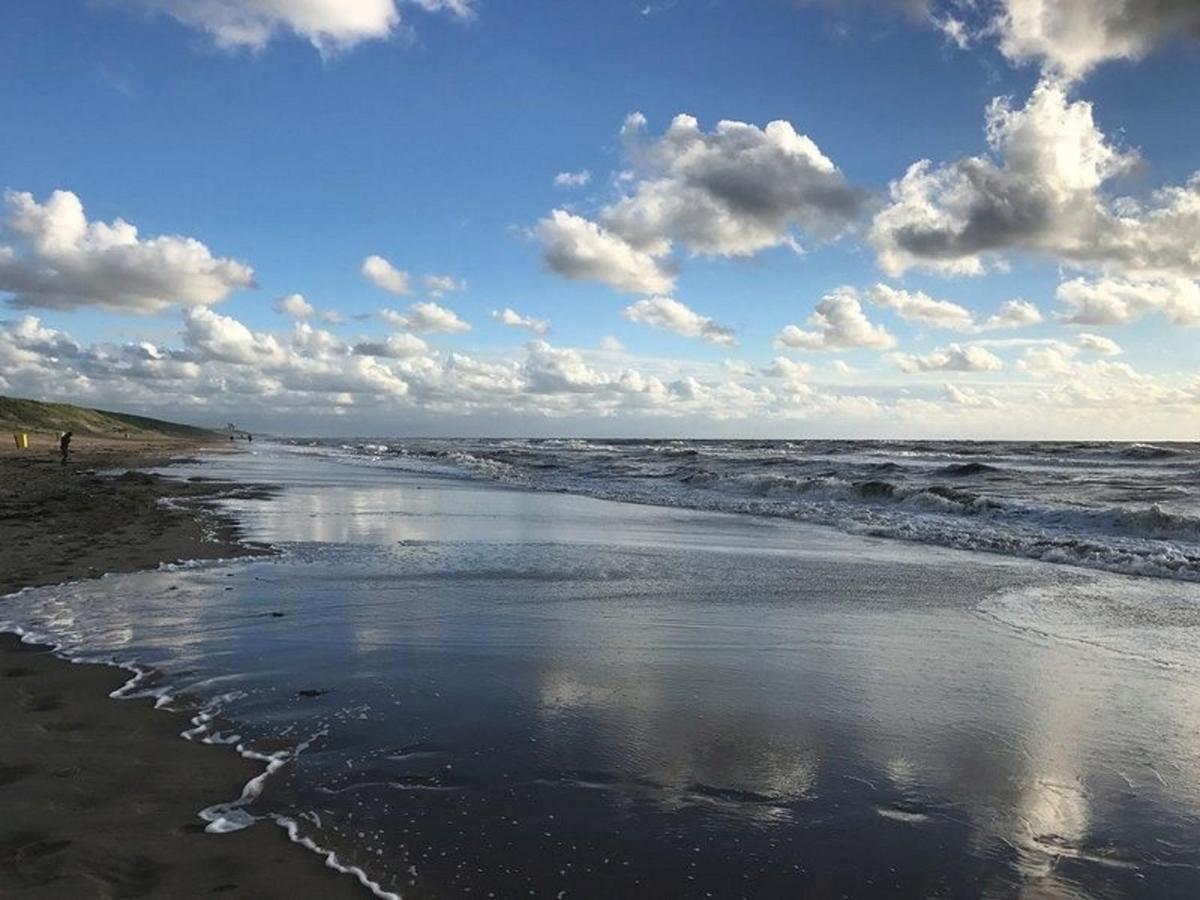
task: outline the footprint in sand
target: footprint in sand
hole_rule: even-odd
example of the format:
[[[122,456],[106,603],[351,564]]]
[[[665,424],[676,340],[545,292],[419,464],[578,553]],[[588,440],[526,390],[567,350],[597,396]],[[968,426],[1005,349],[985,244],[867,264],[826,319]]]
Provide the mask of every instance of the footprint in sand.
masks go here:
[[[140,897],[152,895],[157,881],[154,863],[143,857],[134,856],[128,857],[111,856],[92,860],[82,866],[82,875],[99,885],[105,896],[122,897]]]
[[[34,694],[23,691],[22,710],[29,713],[40,713],[60,710],[64,704],[59,696],[51,694]]]

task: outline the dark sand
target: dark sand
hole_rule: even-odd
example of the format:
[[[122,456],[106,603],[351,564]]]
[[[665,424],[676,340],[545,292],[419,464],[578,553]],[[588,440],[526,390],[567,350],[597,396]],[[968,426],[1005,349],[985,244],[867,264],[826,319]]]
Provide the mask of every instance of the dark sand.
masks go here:
[[[209,805],[237,798],[246,782],[263,767],[228,750],[186,742],[179,735],[190,725],[186,715],[153,709],[151,702],[106,700],[131,674],[109,666],[72,664],[10,635],[1,635],[0,654],[0,898],[367,897],[354,878],[328,869],[319,857],[290,843],[282,829],[266,822],[228,835],[208,835],[196,813]],[[205,482],[180,482],[137,473],[114,477],[98,476],[94,470],[157,461],[198,448],[171,442],[95,441],[77,437],[70,465],[61,467],[54,448],[40,442],[24,454],[8,448],[0,457],[0,595],[25,587],[155,566],[164,561],[237,556],[267,551],[237,543],[237,528],[205,506],[205,500],[232,490],[262,492],[266,489]],[[187,498],[181,507],[163,508],[161,497]]]

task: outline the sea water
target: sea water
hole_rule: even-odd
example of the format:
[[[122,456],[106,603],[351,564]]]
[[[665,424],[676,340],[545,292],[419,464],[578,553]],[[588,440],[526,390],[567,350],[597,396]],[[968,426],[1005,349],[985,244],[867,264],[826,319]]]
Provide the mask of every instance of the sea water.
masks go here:
[[[4,600],[0,620],[60,643],[67,654],[135,663],[148,672],[130,693],[149,692],[195,715],[191,736],[257,755],[272,772],[243,797],[215,798],[207,817],[221,828],[276,822],[365,876],[377,892],[411,896],[1195,896],[1200,889],[1200,591],[1185,568],[1162,567],[1157,578],[1117,573],[1116,556],[1045,562],[1013,539],[1013,552],[968,552],[963,540],[880,539],[864,516],[943,517],[894,536],[1037,527],[1049,542],[1139,547],[1145,561],[1192,553],[1184,530],[1134,534],[1129,515],[1155,505],[1173,530],[1192,515],[1183,479],[1154,474],[1166,457],[1078,450],[1073,463],[1033,465],[1033,449],[1007,453],[1044,486],[1015,488],[982,470],[952,476],[936,470],[964,464],[941,447],[891,472],[892,500],[853,475],[879,448],[792,459],[783,448],[637,444],[614,452],[595,445],[462,444],[376,441],[333,446],[271,446],[177,470],[179,474],[281,483],[275,499],[229,501],[250,538],[275,544],[279,557],[166,569],[20,593]],[[826,501],[851,511],[818,527],[791,493],[689,486],[680,469],[712,469],[723,454],[728,472],[779,467],[783,477],[836,478],[860,489]],[[951,483],[1004,509],[1038,509],[1037,515],[932,510],[894,498]],[[1057,474],[1084,468],[1086,489],[1053,488]],[[529,475],[488,471],[523,454]],[[607,489],[596,455],[617,455]],[[1153,486],[1141,502],[1119,483]],[[596,499],[608,490],[640,503]]]

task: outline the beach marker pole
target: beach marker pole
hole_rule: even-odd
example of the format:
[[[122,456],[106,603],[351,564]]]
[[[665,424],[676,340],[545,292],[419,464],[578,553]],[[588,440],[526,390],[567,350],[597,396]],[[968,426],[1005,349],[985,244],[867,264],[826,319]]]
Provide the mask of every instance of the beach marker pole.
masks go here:
[[[28,449],[28,433],[14,433],[14,438],[17,449]]]

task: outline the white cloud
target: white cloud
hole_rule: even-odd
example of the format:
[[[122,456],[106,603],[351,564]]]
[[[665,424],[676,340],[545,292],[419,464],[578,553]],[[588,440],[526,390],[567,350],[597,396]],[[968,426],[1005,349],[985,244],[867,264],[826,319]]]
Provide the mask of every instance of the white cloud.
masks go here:
[[[693,116],[677,115],[661,138],[647,138],[645,117],[636,113],[628,117],[621,132],[631,168],[615,181],[627,191],[600,210],[595,221],[557,209],[535,227],[549,268],[564,277],[598,279],[620,290],[651,294],[671,291],[674,282],[663,262],[678,243],[691,253],[712,256],[749,256],[774,246],[796,246],[797,231],[825,240],[844,232],[858,215],[864,197],[810,139],[785,121],[771,122],[764,128],[736,121],[720,121],[712,132],[704,132]]]
[[[301,293],[292,293],[280,298],[274,306],[275,312],[297,319],[306,319],[312,317],[316,312],[314,307],[309,303]]]
[[[1003,362],[986,348],[976,345],[967,345],[951,344],[945,348],[940,348],[924,356],[897,353],[891,355],[891,359],[901,371],[908,373],[917,373],[938,371],[967,372],[978,372],[997,371],[1003,368]]]
[[[361,273],[379,288],[383,290],[398,296],[404,296],[412,293],[411,276],[407,271],[401,270],[392,265],[387,259],[377,255],[372,255],[364,259],[361,268]]]
[[[347,347],[340,339],[328,331],[314,327],[307,322],[296,322],[291,338],[291,349],[300,354],[317,359],[325,359],[345,353]]]
[[[838,234],[856,217],[862,199],[859,191],[847,185],[840,171],[808,136],[798,133],[788,121],[773,121],[764,128],[736,121],[722,120],[711,133],[702,131],[695,117],[677,115],[660,139],[646,140],[646,118],[636,113],[628,118],[621,133],[639,178],[631,194],[602,210],[601,222],[636,247],[655,254],[667,251],[676,239],[694,253],[722,256],[747,256],[767,248],[791,243],[793,227],[823,238]]]
[[[420,302],[412,304],[404,313],[389,309],[380,310],[380,315],[385,321],[397,326],[419,332],[433,332],[456,333],[470,331],[472,326],[460,319],[455,312],[434,302]]]
[[[876,284],[867,295],[874,305],[893,310],[903,319],[931,326],[966,332],[976,332],[1017,328],[1042,322],[1041,312],[1031,303],[1020,300],[1006,301],[997,312],[979,324],[968,309],[951,301],[935,299],[922,292],[912,292],[893,288],[883,284]]]
[[[659,296],[641,300],[625,308],[622,314],[631,321],[665,329],[686,337],[697,337],[711,343],[723,346],[730,346],[736,344],[733,329],[718,324],[711,318],[697,313],[679,301],[668,297]]]
[[[1145,376],[1140,375],[1128,364],[1099,360],[1092,362],[1078,362],[1077,358],[1081,348],[1106,355],[1115,355],[1121,352],[1119,345],[1101,336],[1085,334],[1078,337],[1076,346],[1057,341],[1027,349],[1016,365],[1019,370],[1039,378],[1080,382],[1104,380],[1117,380],[1125,382],[1148,382]]]
[[[262,49],[279,34],[289,32],[306,40],[325,55],[348,49],[363,41],[387,39],[399,24],[400,18],[394,0],[305,0],[301,2],[280,2],[276,0],[124,0],[129,4],[168,14],[187,26],[206,32],[223,49]]]
[[[967,309],[953,302],[933,299],[923,292],[911,292],[892,288],[883,284],[877,284],[868,291],[869,300],[875,305],[893,310],[903,319],[937,327],[961,331],[971,331],[975,329],[973,317]]]
[[[528,357],[523,371],[529,382],[529,389],[536,393],[589,393],[607,383],[609,379],[599,371],[586,363],[577,350],[555,348],[541,339],[528,343]]]
[[[544,320],[521,314],[514,310],[506,307],[502,310],[492,310],[492,318],[507,326],[526,329],[539,336],[545,334],[549,327],[549,323]]]
[[[467,287],[466,281],[449,275],[426,275],[422,277],[422,281],[430,295],[435,298],[440,298],[448,293],[464,291]]]
[[[376,286],[396,296],[406,296],[413,293],[413,277],[410,272],[397,267],[384,257],[377,255],[371,255],[364,259],[360,269],[361,273]],[[467,281],[450,275],[428,274],[420,277],[420,282],[432,298],[439,299],[449,293],[465,291],[467,287]]]
[[[553,272],[569,279],[600,281],[619,291],[648,294],[664,293],[674,289],[674,278],[660,267],[653,255],[636,249],[619,236],[584,218],[560,209],[553,211],[536,226],[535,233],[542,244],[545,262]]]
[[[585,186],[590,183],[592,176],[590,171],[585,169],[577,172],[564,171],[556,174],[554,178],[554,185],[559,187],[570,188],[575,188]]]
[[[1109,202],[1100,191],[1108,181],[1132,171],[1140,162],[1137,153],[1116,148],[1094,124],[1091,103],[1069,100],[1063,82],[1043,79],[1022,109],[1014,109],[1005,97],[993,101],[987,112],[988,141],[999,162],[987,157],[969,157],[941,167],[922,159],[890,186],[891,203],[875,216],[870,233],[882,268],[894,276],[916,265],[949,274],[983,273],[989,258],[1013,249],[1043,253],[1075,266],[1098,266],[1145,275],[1194,276],[1200,272],[1200,248],[1192,237],[1200,227],[1200,176],[1193,177],[1186,185],[1158,190],[1147,207],[1126,198]]]
[[[217,314],[207,307],[195,306],[184,310],[184,344],[195,353],[198,359],[250,365],[266,365],[282,363],[286,355],[283,347],[273,335],[253,332],[235,318]]]
[[[830,367],[837,375],[846,376],[856,374],[857,370],[852,366],[841,359],[831,361]]]
[[[621,353],[625,350],[624,346],[619,339],[610,335],[605,335],[600,342],[600,350],[610,353]]]
[[[842,286],[823,296],[807,322],[812,330],[803,330],[794,325],[787,325],[776,338],[776,345],[795,349],[822,350],[857,348],[887,349],[895,345],[895,339],[884,327],[871,323],[864,313],[856,291],[850,287]]]
[[[1028,349],[1017,363],[1017,369],[1040,381],[1059,384],[1059,396],[1063,405],[1100,406],[1126,407],[1126,416],[1137,416],[1136,407],[1139,403],[1149,405],[1167,398],[1172,392],[1177,399],[1187,396],[1176,388],[1169,388],[1139,373],[1130,364],[1103,360],[1088,362],[1077,362],[1078,348],[1064,343],[1058,343],[1048,346]]]
[[[1018,367],[1026,379],[989,382],[987,395],[981,389],[912,383],[909,395],[900,397],[862,372],[860,394],[841,394],[807,380],[808,368],[791,360],[777,361],[742,385],[723,364],[641,359],[533,342],[514,354],[483,359],[430,349],[409,334],[362,339],[353,347],[303,321],[281,335],[253,331],[235,319],[198,306],[185,312],[182,345],[176,348],[145,342],[85,345],[29,316],[0,324],[0,371],[5,391],[25,396],[70,396],[82,402],[211,423],[233,420],[283,430],[339,413],[344,428],[373,429],[384,423],[429,421],[428,416],[460,417],[464,428],[477,429],[481,420],[537,431],[536,420],[570,419],[594,425],[605,418],[661,424],[673,418],[699,430],[722,420],[747,420],[737,433],[777,433],[793,422],[805,422],[804,432],[879,434],[883,428],[919,434],[953,425],[956,433],[1014,436],[1051,421],[1060,434],[1136,437],[1149,432],[1184,437],[1192,433],[1200,405],[1200,374],[1151,377],[1108,359],[1089,360],[1077,346],[1058,342],[1031,345]]]
[[[1005,405],[993,396],[979,392],[969,387],[948,383],[943,386],[944,395],[947,401],[955,406],[970,408],[987,408],[996,409],[1001,408]]]
[[[408,0],[427,12],[448,12],[453,16],[462,20],[470,20],[476,16],[477,0]]]
[[[390,334],[381,341],[376,340],[359,342],[353,348],[353,353],[359,355],[372,356],[395,359],[404,359],[426,355],[429,351],[429,347],[424,341],[414,335],[405,333]]]
[[[997,38],[1000,51],[1012,62],[1037,61],[1046,72],[1074,80],[1099,64],[1111,60],[1138,60],[1157,45],[1182,36],[1200,37],[1200,8],[1194,0],[981,0],[885,0],[888,4],[903,8],[914,19],[932,25],[961,50],[977,40]],[[837,9],[867,7],[868,3],[848,3],[843,0],[823,0]]]
[[[1001,50],[1009,58],[1017,61],[1033,59],[1068,77],[1080,77],[1097,64],[1114,59],[1136,60],[1146,55],[1155,44],[1178,35],[1200,35],[1200,5],[1193,0],[1003,0],[994,28],[999,33]]]
[[[1060,284],[1056,292],[1057,299],[1069,310],[1059,318],[1064,322],[1086,325],[1116,325],[1130,323],[1152,312],[1159,312],[1175,325],[1200,326],[1200,282],[1188,278],[1168,277],[1133,279],[1113,276],[1093,279],[1077,278]]]
[[[260,50],[281,34],[289,33],[307,41],[324,56],[330,56],[370,40],[385,40],[403,28],[396,0],[117,0],[127,5],[169,15],[185,25],[207,33],[218,47],[228,50]],[[474,0],[407,0],[427,12],[445,12],[464,21],[474,16]]]
[[[197,239],[179,236],[140,237],[135,226],[118,218],[109,223],[87,220],[81,200],[71,191],[56,190],[40,205],[31,194],[11,191],[4,194],[9,212],[7,223],[17,246],[0,245],[0,293],[9,293],[11,306],[68,310],[92,306],[122,312],[155,313],[173,304],[213,304],[225,298],[232,290],[255,286],[252,268],[238,261],[216,257]]]
[[[979,330],[987,331],[1017,328],[1037,324],[1043,321],[1043,317],[1039,309],[1034,304],[1027,301],[1014,299],[1005,302],[997,313],[987,318]]]
[[[783,357],[776,357],[768,368],[764,370],[764,374],[770,377],[793,381],[801,381],[809,376],[812,371],[812,367],[805,363],[799,362]]]
[[[1082,349],[1106,355],[1119,355],[1124,351],[1116,341],[1104,336],[1084,332],[1077,337],[1076,342]]]

